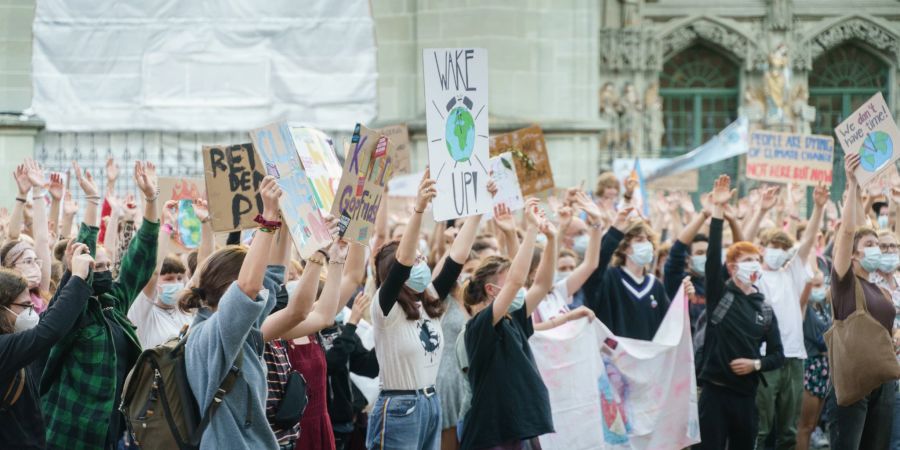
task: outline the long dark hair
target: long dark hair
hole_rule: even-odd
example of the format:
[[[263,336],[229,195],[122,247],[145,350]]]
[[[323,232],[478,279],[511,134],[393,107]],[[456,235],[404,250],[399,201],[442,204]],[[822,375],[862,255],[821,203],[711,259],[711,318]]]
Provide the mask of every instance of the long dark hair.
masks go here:
[[[12,302],[24,291],[28,288],[28,281],[17,272],[13,270],[4,268],[0,268],[0,305],[9,308]],[[0,334],[9,334],[15,331],[15,324],[8,319],[5,308],[0,314]]]
[[[215,308],[224,293],[237,279],[248,250],[244,246],[230,245],[216,251],[202,264],[198,278],[198,286],[184,291],[179,299],[179,308],[185,312],[196,310],[204,306]]]
[[[420,301],[429,317],[434,318],[440,317],[445,312],[445,306],[442,300],[430,295],[427,290],[421,293],[416,292],[404,284],[401,289],[397,299],[397,301],[404,311],[408,320],[418,320],[420,317],[420,313],[416,303]],[[399,246],[399,241],[392,241],[381,247],[375,256],[375,277],[376,287],[381,287],[381,285],[386,278],[391,268],[396,261],[396,252]]]
[[[496,277],[505,271],[509,270],[511,263],[509,259],[499,256],[492,256],[484,259],[479,266],[466,283],[463,292],[463,299],[466,310],[471,316],[472,312],[472,307],[481,303],[488,299],[488,295],[486,289],[486,285],[496,281]]]

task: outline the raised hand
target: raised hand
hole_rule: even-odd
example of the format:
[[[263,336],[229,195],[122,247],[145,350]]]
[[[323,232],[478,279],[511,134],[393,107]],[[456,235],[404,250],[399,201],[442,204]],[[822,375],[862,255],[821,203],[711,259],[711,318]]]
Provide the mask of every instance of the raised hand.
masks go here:
[[[435,185],[436,181],[430,178],[430,168],[427,167],[420,184],[415,201],[414,208],[417,213],[422,213],[436,196],[437,192]]]
[[[138,210],[136,201],[133,194],[128,194],[125,199],[123,211],[123,215],[126,221],[136,221],[138,216]]]
[[[25,165],[27,172],[28,177],[33,187],[42,187],[46,185],[46,181],[45,179],[44,172],[41,166],[31,158],[26,158]]]
[[[814,204],[820,208],[823,208],[830,198],[830,193],[829,188],[820,182],[815,188],[813,192],[813,196]]]
[[[70,263],[71,271],[72,275],[84,279],[86,279],[94,265],[94,261],[89,252],[88,247],[84,244],[76,244],[73,247]],[[67,254],[69,249],[67,248]]]
[[[498,188],[494,180],[489,178],[487,186],[488,193],[489,192],[492,198],[496,196],[498,192]]]
[[[857,153],[850,154],[845,154],[845,166],[846,182],[848,186],[857,183],[855,172],[860,165],[860,155]]]
[[[350,324],[357,325],[363,317],[364,313],[369,307],[371,303],[371,297],[362,292],[361,292],[355,297],[350,316],[347,323]]]
[[[781,188],[777,186],[769,186],[762,189],[761,194],[761,198],[760,205],[763,211],[768,211],[772,209],[776,204],[779,198],[780,190]]]
[[[68,216],[72,216],[76,214],[78,210],[78,204],[74,200],[72,196],[71,191],[67,191],[65,194],[65,200],[63,204],[63,214]]]
[[[106,162],[105,166],[106,170],[106,177],[108,185],[114,185],[119,175],[119,169],[113,158],[109,157]]]
[[[93,176],[90,171],[86,169],[83,172],[76,160],[72,162],[73,170],[76,176],[76,178],[84,194],[88,197],[97,197],[99,191]]]
[[[60,201],[62,198],[64,190],[64,186],[62,176],[60,173],[50,173],[50,182],[48,187],[48,191],[52,198],[56,201]]]
[[[541,221],[540,217],[542,213],[539,207],[539,199],[531,197],[526,200],[525,211],[525,222],[528,227],[539,227]]]
[[[510,232],[514,232],[516,228],[515,220],[506,204],[501,203],[494,207],[494,217],[493,219],[496,226],[502,231],[507,233]]]
[[[729,175],[720,175],[716,181],[715,181],[713,189],[711,193],[711,202],[717,206],[723,206],[728,203],[736,193],[736,189],[731,189],[730,184],[731,181]]]
[[[630,207],[628,208],[624,208],[617,212],[613,225],[614,228],[620,231],[624,231],[627,226],[628,222],[628,218],[633,211],[634,213],[634,207]]]
[[[198,219],[203,223],[207,222],[210,218],[208,204],[206,200],[201,198],[197,198],[192,201],[194,211]]]
[[[19,194],[22,197],[26,196],[31,189],[32,188],[32,184],[28,176],[28,172],[24,164],[18,166],[13,173],[13,177],[16,182]]]
[[[553,239],[557,236],[558,232],[557,228],[553,225],[551,221],[544,219],[541,223],[539,227],[540,232],[545,236],[546,236],[548,240]]]
[[[588,215],[592,223],[598,223],[602,218],[600,209],[587,195],[584,191],[579,190],[573,197],[574,204]]]
[[[270,176],[266,176],[261,183],[259,190],[263,201],[263,218],[268,221],[273,221],[277,220],[280,211],[279,200],[282,194],[282,190],[278,185],[274,177]]]
[[[349,249],[349,243],[343,240],[337,240],[329,247],[328,252],[328,256],[330,261],[340,264],[343,264],[346,260]]]
[[[143,193],[145,198],[149,201],[155,200],[158,196],[158,180],[156,172],[156,167],[152,162],[146,161],[147,162],[135,161],[134,176],[135,182],[139,190]]]

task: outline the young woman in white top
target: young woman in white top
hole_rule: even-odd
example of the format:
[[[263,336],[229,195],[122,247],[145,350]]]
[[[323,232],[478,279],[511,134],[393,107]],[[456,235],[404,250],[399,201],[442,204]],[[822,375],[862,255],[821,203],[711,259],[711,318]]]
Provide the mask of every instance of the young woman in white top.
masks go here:
[[[426,169],[415,203],[415,209],[399,242],[390,242],[378,250],[374,258],[377,291],[371,307],[376,352],[381,372],[382,390],[369,417],[367,449],[386,449],[435,450],[440,447],[441,419],[440,399],[436,394],[434,386],[444,344],[439,319],[445,309],[444,301],[456,283],[474,241],[482,217],[476,216],[466,220],[445,258],[436,267],[434,279],[423,255],[417,253],[418,238],[424,211],[436,194],[435,181],[430,178],[430,171]]]

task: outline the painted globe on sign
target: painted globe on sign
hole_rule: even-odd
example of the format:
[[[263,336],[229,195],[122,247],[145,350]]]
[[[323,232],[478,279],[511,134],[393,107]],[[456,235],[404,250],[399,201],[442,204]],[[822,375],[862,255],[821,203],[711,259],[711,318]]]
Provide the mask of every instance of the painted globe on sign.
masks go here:
[[[890,161],[893,154],[893,143],[889,134],[882,131],[875,131],[868,134],[859,152],[860,154],[861,165],[864,170],[870,172],[875,172],[885,164]]]
[[[456,107],[450,111],[447,118],[445,139],[449,153],[454,161],[459,162],[463,162],[468,161],[472,153],[474,147],[475,131],[474,121],[470,113],[466,108],[460,107]]]

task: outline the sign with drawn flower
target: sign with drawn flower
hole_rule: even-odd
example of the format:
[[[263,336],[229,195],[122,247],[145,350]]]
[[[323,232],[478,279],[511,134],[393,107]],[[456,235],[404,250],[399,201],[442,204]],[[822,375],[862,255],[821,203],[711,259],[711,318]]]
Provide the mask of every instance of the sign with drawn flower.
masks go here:
[[[526,197],[542,192],[555,186],[547,149],[542,130],[537,124],[529,127],[504,134],[492,136],[490,140],[490,154],[492,158],[509,151],[515,164],[515,171],[522,191],[522,195]]]

